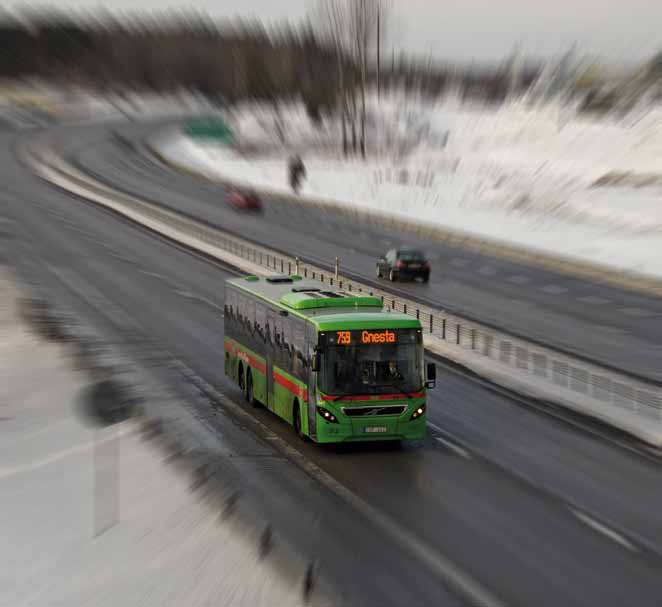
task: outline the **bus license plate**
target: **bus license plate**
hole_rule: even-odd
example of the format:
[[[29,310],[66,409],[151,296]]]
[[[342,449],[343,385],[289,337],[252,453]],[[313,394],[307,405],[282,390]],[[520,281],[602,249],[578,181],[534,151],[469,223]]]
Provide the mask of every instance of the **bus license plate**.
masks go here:
[[[364,428],[364,432],[369,433],[385,433],[388,431],[387,427],[383,426],[372,426],[370,427],[366,427]]]
[[[410,264],[409,267],[411,269],[419,269],[421,267],[420,264]]]

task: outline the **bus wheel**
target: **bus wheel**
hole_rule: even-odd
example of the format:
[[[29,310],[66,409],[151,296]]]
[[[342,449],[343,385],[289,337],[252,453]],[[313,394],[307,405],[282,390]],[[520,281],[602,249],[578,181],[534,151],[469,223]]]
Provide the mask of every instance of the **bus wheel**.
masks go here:
[[[300,409],[299,402],[295,400],[293,407],[293,425],[295,432],[300,439],[305,440],[305,436],[302,429]]]
[[[248,403],[254,407],[258,407],[258,402],[254,399],[253,385],[252,374],[250,368],[247,373],[245,397]]]
[[[243,394],[244,392],[245,394],[245,388],[244,377],[243,366],[240,362],[238,370],[238,385]]]

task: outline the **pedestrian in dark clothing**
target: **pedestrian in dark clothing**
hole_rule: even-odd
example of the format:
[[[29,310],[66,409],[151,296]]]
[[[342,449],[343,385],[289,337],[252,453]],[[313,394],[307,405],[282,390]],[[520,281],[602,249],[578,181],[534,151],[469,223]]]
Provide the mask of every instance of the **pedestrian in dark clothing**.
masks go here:
[[[299,155],[295,155],[290,158],[289,163],[289,179],[290,185],[295,194],[298,194],[302,180],[306,175],[306,169],[304,163]]]

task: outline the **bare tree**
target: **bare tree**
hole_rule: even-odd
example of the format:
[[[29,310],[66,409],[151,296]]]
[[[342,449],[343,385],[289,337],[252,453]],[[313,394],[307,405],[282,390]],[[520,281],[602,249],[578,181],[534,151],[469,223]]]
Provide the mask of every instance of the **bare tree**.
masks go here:
[[[366,100],[369,64],[378,53],[386,20],[386,0],[318,0],[315,20],[323,39],[335,49],[338,63],[340,90],[339,90],[343,136],[343,148],[346,152],[348,148],[347,133],[347,122],[349,122],[352,132],[353,151],[357,151],[357,144],[363,159],[366,155]],[[356,93],[358,87],[360,100],[357,104]]]

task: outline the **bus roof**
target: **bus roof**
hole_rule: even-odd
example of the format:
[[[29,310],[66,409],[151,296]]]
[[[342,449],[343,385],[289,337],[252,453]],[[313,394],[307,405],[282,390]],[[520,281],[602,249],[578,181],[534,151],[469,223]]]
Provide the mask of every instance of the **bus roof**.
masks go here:
[[[380,298],[360,293],[343,291],[317,281],[303,281],[299,277],[281,276],[260,277],[248,276],[242,278],[230,279],[228,283],[267,301],[278,307],[306,317],[321,330],[332,330],[338,327],[349,329],[354,328],[420,328],[420,322],[410,316],[383,310],[383,304]]]
[[[317,327],[319,331],[347,330],[368,328],[369,329],[421,329],[420,321],[410,316],[399,313],[382,312],[365,312],[341,314],[321,315],[310,319]]]

